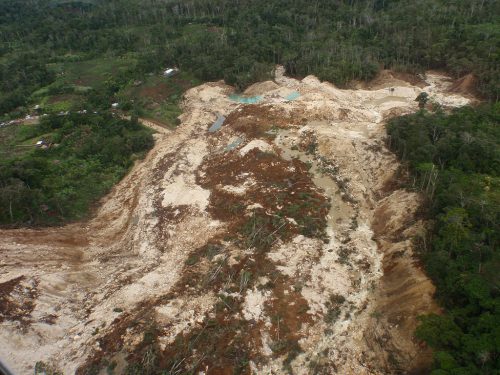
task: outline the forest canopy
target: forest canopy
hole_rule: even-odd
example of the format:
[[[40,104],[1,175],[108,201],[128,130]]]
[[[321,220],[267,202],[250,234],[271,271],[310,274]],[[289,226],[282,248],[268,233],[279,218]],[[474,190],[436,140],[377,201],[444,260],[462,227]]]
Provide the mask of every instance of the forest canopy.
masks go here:
[[[47,85],[55,79],[52,64],[63,61],[85,60],[101,56],[123,56],[131,53],[138,62],[126,73],[129,80],[174,64],[203,80],[224,79],[240,88],[269,77],[275,64],[284,64],[289,75],[302,76],[312,74],[340,85],[355,79],[371,79],[382,67],[414,72],[432,68],[444,68],[458,77],[471,72],[477,77],[477,87],[480,93],[491,100],[498,100],[500,92],[499,72],[500,50],[500,2],[490,0],[425,0],[421,1],[401,0],[316,1],[300,0],[193,0],[189,1],[167,0],[111,0],[107,1],[5,0],[0,2],[0,114],[10,111],[28,102],[30,93]]]
[[[0,129],[2,158],[0,162],[0,224],[9,225],[25,224],[36,225],[59,224],[69,220],[81,219],[87,214],[90,206],[124,176],[133,162],[153,146],[153,138],[150,130],[133,121],[124,120],[107,115],[74,113],[64,116],[48,116],[42,119],[40,125],[30,126],[16,126]],[[28,142],[24,147],[21,143],[31,139],[38,140],[44,144],[39,147],[34,147]],[[23,152],[16,151],[21,145],[25,148]]]
[[[433,280],[437,289],[436,296],[446,310],[446,314],[425,316],[415,334],[435,349],[435,371],[431,374],[496,374],[500,368],[500,281],[499,273],[500,257],[498,250],[500,232],[500,103],[475,108],[467,107],[455,109],[450,115],[439,111],[433,114],[423,111],[391,120],[387,126],[393,149],[409,167],[416,179],[413,185],[427,196],[430,203],[429,216],[435,219],[435,223],[427,241],[417,244],[429,275]]]

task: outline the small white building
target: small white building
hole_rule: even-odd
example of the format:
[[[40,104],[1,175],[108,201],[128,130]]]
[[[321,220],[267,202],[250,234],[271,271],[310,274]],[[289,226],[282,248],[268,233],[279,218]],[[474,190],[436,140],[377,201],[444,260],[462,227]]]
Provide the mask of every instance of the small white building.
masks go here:
[[[119,107],[119,103],[114,103],[110,106],[114,109],[117,109]]]
[[[46,149],[50,146],[49,145],[46,141],[42,140],[38,140],[40,141],[37,141],[35,146],[38,148],[45,149]]]
[[[163,74],[166,77],[171,77],[178,73],[179,69],[175,68],[169,68],[165,70]]]

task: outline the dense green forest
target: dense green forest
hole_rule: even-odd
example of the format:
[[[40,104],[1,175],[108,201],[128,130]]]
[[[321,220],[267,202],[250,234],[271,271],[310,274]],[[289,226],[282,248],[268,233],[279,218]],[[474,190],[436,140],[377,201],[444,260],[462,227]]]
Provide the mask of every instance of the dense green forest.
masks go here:
[[[47,116],[37,125],[14,126],[3,129],[0,133],[0,223],[9,225],[24,224],[55,224],[70,220],[82,218],[88,211],[89,206],[93,203],[123,177],[135,159],[139,157],[154,144],[151,132],[134,121],[123,120],[107,115],[74,113],[66,116]],[[44,140],[44,147],[33,147],[31,139]]]
[[[434,228],[426,241],[421,241],[419,247],[429,275],[435,282],[437,289],[437,297],[448,313],[440,316],[434,315],[423,317],[416,334],[435,349],[435,370],[432,375],[451,374],[497,374],[500,369],[500,255],[498,251],[500,236],[500,103],[475,108],[465,107],[454,110],[450,115],[440,112],[432,114],[424,111],[394,119],[387,126],[393,148],[408,165],[416,179],[413,186],[425,193],[430,202],[429,215],[436,220]]]
[[[478,90],[493,101],[499,98],[500,2],[491,0],[418,0],[327,0],[319,1],[297,0],[189,0],[114,0],[72,1],[50,0],[0,0],[0,114],[9,112],[37,99],[30,96],[36,90],[51,85],[62,73],[53,68],[62,63],[83,61],[102,56],[126,58],[131,62],[128,68],[115,73],[107,86],[107,94],[114,94],[130,80],[140,78],[163,67],[175,65],[203,80],[223,79],[241,88],[269,76],[276,63],[283,64],[291,75],[304,76],[311,73],[340,85],[354,79],[370,79],[383,67],[415,72],[430,68],[445,68],[457,77],[472,72],[478,77]],[[68,93],[79,87],[64,85],[51,86],[52,92]]]

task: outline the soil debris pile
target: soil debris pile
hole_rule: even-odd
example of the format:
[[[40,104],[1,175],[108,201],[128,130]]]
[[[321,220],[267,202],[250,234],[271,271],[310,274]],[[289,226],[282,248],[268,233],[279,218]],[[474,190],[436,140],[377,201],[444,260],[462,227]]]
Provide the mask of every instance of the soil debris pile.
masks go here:
[[[0,356],[19,373],[31,373],[35,365],[56,367],[65,373],[85,374],[108,370],[117,373],[200,373],[211,374],[242,373],[331,373],[382,374],[424,369],[429,359],[411,335],[418,314],[435,310],[432,286],[413,260],[412,240],[426,224],[418,220],[419,197],[392,183],[399,172],[396,159],[385,147],[384,121],[387,117],[417,110],[416,96],[424,90],[445,107],[468,103],[463,96],[446,94],[451,84],[438,74],[430,74],[425,88],[407,83],[384,87],[380,81],[376,90],[342,90],[311,76],[300,81],[286,77],[279,66],[275,81],[253,85],[245,94],[260,96],[258,103],[246,104],[231,99],[232,88],[219,82],[205,84],[185,92],[180,126],[174,131],[157,133],[155,147],[104,200],[95,217],[90,222],[42,230],[2,230],[0,252],[4,266],[0,278]]]

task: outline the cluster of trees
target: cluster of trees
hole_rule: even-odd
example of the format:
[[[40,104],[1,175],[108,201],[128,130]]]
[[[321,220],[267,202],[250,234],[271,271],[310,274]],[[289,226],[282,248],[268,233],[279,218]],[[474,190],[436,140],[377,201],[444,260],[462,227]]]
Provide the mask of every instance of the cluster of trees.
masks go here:
[[[47,69],[44,60],[39,58],[35,53],[29,52],[12,54],[12,56],[0,65],[0,114],[8,112],[24,104],[34,90],[50,83],[54,80],[55,75]]]
[[[428,274],[433,278],[437,288],[437,296],[446,310],[446,314],[425,316],[416,334],[435,349],[435,374],[497,374],[500,367],[500,281],[499,273],[500,255],[498,250],[500,235],[500,107],[499,103],[476,108],[466,107],[454,110],[450,115],[440,112],[431,114],[425,111],[393,119],[387,126],[393,150],[408,164],[416,179],[414,186],[424,191],[430,199],[430,216],[435,218],[435,224],[428,240],[423,242],[421,248]]]
[[[37,148],[20,156],[0,159],[0,224],[7,225],[29,224],[33,225],[61,223],[68,220],[78,219],[87,214],[89,207],[123,177],[135,159],[153,146],[153,138],[151,132],[136,121],[123,120],[109,115],[89,114],[75,114],[64,116],[49,116],[42,119],[40,126],[35,127],[31,136],[42,137],[50,147],[45,149]]]
[[[498,26],[499,2],[484,0],[424,0],[416,2],[411,0],[362,0],[352,1],[330,0],[317,1],[301,0],[189,0],[121,0],[99,1],[12,0],[0,2],[0,59],[2,83],[0,101],[0,111],[7,111],[16,107],[25,93],[37,86],[44,86],[50,78],[45,65],[69,54],[78,54],[87,58],[111,54],[118,55],[133,51],[139,56],[138,72],[153,71],[169,64],[194,72],[201,80],[224,79],[240,88],[269,76],[276,62],[285,65],[289,74],[299,76],[312,74],[341,85],[353,79],[370,79],[382,67],[411,71],[443,67],[458,76],[473,72],[478,78],[478,88],[486,96],[496,101],[500,93],[499,54],[500,30]],[[24,62],[26,51],[35,52],[36,61]],[[13,82],[18,82],[12,95],[7,95]]]

